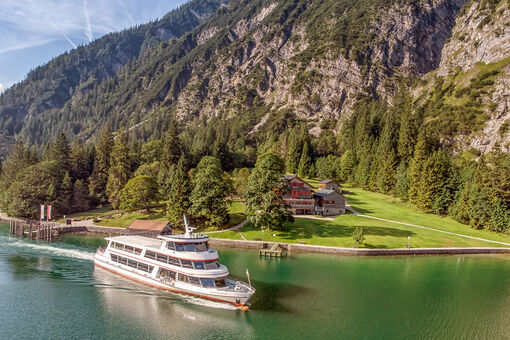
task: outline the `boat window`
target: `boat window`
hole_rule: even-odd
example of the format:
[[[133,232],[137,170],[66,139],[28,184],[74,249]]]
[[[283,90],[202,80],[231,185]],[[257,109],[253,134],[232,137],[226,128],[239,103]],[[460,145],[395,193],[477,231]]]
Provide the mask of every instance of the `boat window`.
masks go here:
[[[209,270],[210,269],[217,269],[219,267],[219,263],[216,261],[206,261],[205,264],[205,268]]]
[[[168,263],[173,265],[180,266],[181,266],[180,263],[179,259],[171,257],[168,258]]]
[[[157,254],[151,251],[146,251],[145,257],[152,259],[155,259],[156,255]]]
[[[171,241],[167,242],[167,248],[171,250],[175,250],[175,247],[174,242],[169,242]]]
[[[125,265],[127,264],[127,258],[123,257],[120,257],[119,255],[119,263],[121,263]]]
[[[136,255],[140,255],[142,253],[142,249],[138,248],[134,248],[134,252]]]
[[[201,284],[200,279],[195,277],[189,276],[188,278],[190,283],[194,284],[199,285]]]
[[[128,259],[128,266],[135,268],[137,268],[137,261],[135,261]]]
[[[132,246],[128,246],[126,245],[125,247],[125,251],[128,252],[133,253],[134,249]]]
[[[149,266],[143,263],[139,262],[138,265],[138,269],[144,271],[146,271],[147,273],[148,269]]]
[[[182,267],[189,268],[193,268],[192,263],[191,261],[185,260],[181,260]]]
[[[223,279],[219,279],[215,280],[215,283],[216,287],[221,288],[221,287],[225,287],[226,285],[225,280]]]
[[[214,287],[214,280],[212,279],[208,279],[202,278],[200,279],[202,286],[207,287]]]
[[[198,262],[194,262],[194,265],[195,269],[205,269],[204,264],[202,261],[196,261]]]
[[[199,252],[207,251],[208,250],[207,245],[206,243],[198,243],[200,244],[196,244],[196,251]]]
[[[165,277],[169,277],[173,279],[176,279],[176,272],[169,270],[165,269],[161,269],[161,271],[160,276]]]
[[[123,250],[124,249],[124,245],[120,243],[118,243],[116,242],[114,247],[119,250]]]
[[[164,255],[162,255],[158,253],[156,255],[156,259],[159,261],[166,263],[168,262],[168,257]]]
[[[192,243],[187,243],[189,244],[184,244],[185,251],[192,252],[196,251],[195,250],[195,245]]]
[[[112,261],[117,262],[118,262],[118,256],[114,254],[110,254],[111,256]]]
[[[154,267],[155,266],[150,266],[149,264],[148,268],[148,272],[151,273],[153,271]]]
[[[178,251],[184,251],[184,247],[183,244],[177,243],[175,243],[175,250]]]
[[[188,281],[188,279],[187,275],[186,275],[179,273],[178,276],[178,280],[186,282]]]

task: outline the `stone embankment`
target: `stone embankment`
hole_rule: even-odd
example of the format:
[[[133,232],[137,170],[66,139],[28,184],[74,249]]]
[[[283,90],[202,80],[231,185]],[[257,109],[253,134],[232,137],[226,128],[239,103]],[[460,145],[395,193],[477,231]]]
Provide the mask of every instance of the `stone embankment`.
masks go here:
[[[280,243],[280,247],[286,250],[289,254],[298,253],[315,253],[354,256],[414,256],[437,255],[479,254],[510,254],[510,248],[495,248],[487,247],[465,248],[411,248],[389,249],[376,249],[350,248],[323,246],[299,244]],[[269,248],[272,242],[233,240],[212,238],[209,243],[213,246],[238,248],[257,249]]]

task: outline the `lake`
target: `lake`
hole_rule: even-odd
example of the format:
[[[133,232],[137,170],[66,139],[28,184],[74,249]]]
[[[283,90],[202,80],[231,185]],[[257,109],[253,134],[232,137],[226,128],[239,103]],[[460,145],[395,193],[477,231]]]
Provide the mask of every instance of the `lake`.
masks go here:
[[[246,313],[225,305],[161,291],[116,276],[94,266],[92,260],[96,248],[104,243],[100,237],[85,235],[64,235],[51,244],[14,238],[8,235],[8,225],[0,224],[0,339],[22,338],[55,339],[81,338],[88,339],[276,339],[346,338],[395,339],[510,338],[510,256],[391,257],[369,258],[316,255],[297,255],[281,259],[261,259],[256,251],[219,249],[220,261],[227,265],[232,275],[246,281],[245,272],[247,267],[257,291],[252,300],[252,308]]]

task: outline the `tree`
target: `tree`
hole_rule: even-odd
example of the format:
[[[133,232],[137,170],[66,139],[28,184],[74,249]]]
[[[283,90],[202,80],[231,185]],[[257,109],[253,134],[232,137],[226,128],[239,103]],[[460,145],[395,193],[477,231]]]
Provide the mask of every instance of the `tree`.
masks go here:
[[[77,212],[86,211],[90,208],[89,199],[89,192],[87,187],[80,178],[74,183],[73,190],[73,195],[72,208],[73,212]]]
[[[161,165],[162,169],[169,169],[173,165],[177,164],[183,152],[181,142],[178,133],[178,129],[176,121],[172,120],[167,131],[166,130],[165,136],[162,147],[161,153]]]
[[[224,174],[220,162],[217,158],[210,156],[206,156],[202,158],[194,172],[192,182],[193,188],[190,197],[191,205],[189,210],[192,216],[202,221],[206,227],[213,227],[217,228],[226,224],[229,220],[229,216],[228,212],[231,201],[229,197],[231,189],[231,186]]]
[[[68,140],[65,134],[61,133],[54,143],[48,143],[46,152],[45,153],[43,159],[49,161],[56,161],[59,165],[63,171],[70,171],[70,153],[71,151]]]
[[[72,143],[70,155],[70,174],[72,179],[75,180],[80,179],[85,180],[89,177],[90,173],[88,155],[86,148],[81,140],[77,139]]]
[[[89,190],[90,188],[90,195],[95,198],[101,203],[107,202],[108,196],[106,193],[106,188],[108,180],[110,167],[110,161],[112,149],[114,143],[114,139],[111,131],[107,126],[102,132],[96,145],[96,150],[95,155],[93,172],[90,181]]]
[[[233,179],[233,186],[235,194],[240,197],[244,197],[246,190],[250,174],[250,170],[246,168],[241,168],[234,174]]]
[[[395,190],[394,192],[395,196],[403,200],[403,201],[407,201],[408,199],[409,183],[408,167],[404,161],[403,161],[398,165],[396,173],[396,179]]]
[[[276,154],[269,152],[259,157],[257,161],[256,166],[250,175],[246,192],[246,212],[249,219],[257,228],[264,229],[271,229],[280,230],[284,229],[285,222],[292,222],[293,218],[288,206],[284,201],[283,196],[288,190],[288,184],[283,178],[284,171],[285,167],[283,162]]]
[[[183,218],[183,214],[187,213],[190,206],[190,201],[189,201],[191,189],[189,177],[186,170],[184,157],[182,156],[177,165],[171,179],[171,187],[169,192],[166,217],[170,223],[176,225],[180,223]]]
[[[73,184],[70,176],[68,172],[65,172],[61,185],[56,195],[55,200],[51,202],[54,207],[55,211],[59,213],[64,214],[71,212],[72,207],[73,195]]]
[[[301,177],[306,178],[310,177],[310,170],[313,163],[312,164],[312,159],[310,153],[309,147],[309,143],[305,141],[303,148],[300,159],[298,169],[298,175]]]
[[[106,192],[108,196],[109,201],[115,209],[119,208],[119,193],[122,189],[129,179],[131,174],[129,158],[129,152],[127,144],[127,137],[123,129],[120,129],[115,139],[110,158],[110,166],[108,180],[106,188]]]
[[[351,181],[352,181],[354,177],[353,173],[356,165],[356,157],[353,151],[351,150],[347,150],[344,154],[341,159],[340,172],[339,177],[342,182]]]
[[[418,202],[420,194],[420,182],[423,177],[422,171],[424,163],[427,159],[437,148],[437,138],[429,127],[424,127],[420,132],[417,143],[415,147],[414,154],[410,167],[410,172],[409,176],[410,180],[409,196],[410,202],[418,206]]]
[[[356,247],[359,247],[364,241],[365,240],[364,231],[362,227],[356,227],[352,234],[352,237],[355,243]]]
[[[159,202],[158,186],[155,180],[149,176],[139,176],[129,180],[124,187],[119,193],[119,205],[121,210],[130,211],[144,209],[149,213],[151,207]]]
[[[421,172],[422,176],[415,185],[417,194],[415,204],[421,209],[427,212],[431,212],[435,208],[437,212],[441,211],[442,212],[446,211],[453,198],[447,192],[443,192],[449,190],[448,185],[450,174],[450,161],[448,156],[445,151],[440,150],[433,153],[424,163]],[[444,198],[447,201],[437,202],[436,201]],[[436,207],[433,205],[438,204]]]

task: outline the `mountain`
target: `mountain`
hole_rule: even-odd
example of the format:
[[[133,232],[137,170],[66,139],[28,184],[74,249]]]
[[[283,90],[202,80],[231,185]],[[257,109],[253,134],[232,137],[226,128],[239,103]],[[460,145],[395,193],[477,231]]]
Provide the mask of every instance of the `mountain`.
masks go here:
[[[112,79],[128,64],[162,42],[166,42],[180,37],[195,28],[215,14],[218,9],[227,2],[223,0],[194,0],[165,15],[162,19],[116,33],[109,34],[87,45],[80,47],[55,58],[48,63],[30,72],[25,80],[13,86],[0,96],[0,140],[8,144],[14,136],[18,136],[37,147],[70,126],[59,126],[55,119],[54,115],[66,110],[65,108],[71,101],[83,96],[107,79]],[[71,134],[81,132],[80,127],[72,126],[70,130],[65,130]],[[50,121],[46,120],[48,114],[52,115]]]
[[[62,131],[87,141],[93,139],[102,126],[108,124],[113,128],[128,127],[135,138],[146,140],[160,137],[173,116],[192,130],[187,131],[189,144],[197,143],[196,130],[211,129],[241,151],[247,144],[255,144],[268,137],[268,131],[282,133],[290,120],[304,121],[311,132],[318,137],[326,129],[339,133],[342,126],[353,113],[357,102],[363,98],[386,101],[391,105],[396,95],[409,91],[413,99],[413,107],[429,121],[437,121],[436,127],[442,143],[456,152],[472,148],[485,153],[498,146],[507,151],[510,147],[510,115],[508,107],[510,32],[509,26],[510,4],[508,0],[296,0],[233,0],[228,3],[202,0],[190,2],[159,21],[108,36],[57,58],[30,73],[26,80],[0,95],[0,130],[5,141],[17,137],[39,147]]]

